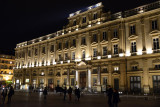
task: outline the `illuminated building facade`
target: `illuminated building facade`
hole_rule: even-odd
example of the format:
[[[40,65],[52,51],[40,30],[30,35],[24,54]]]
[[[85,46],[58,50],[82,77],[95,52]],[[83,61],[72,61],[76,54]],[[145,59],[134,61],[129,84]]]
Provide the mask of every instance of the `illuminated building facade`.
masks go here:
[[[120,90],[121,91],[149,93],[155,92],[159,92],[160,88],[160,18],[160,1],[158,1],[153,3],[122,12],[111,14],[111,12],[106,12],[101,2],[97,4],[71,14],[68,18],[69,22],[63,29],[54,33],[28,41],[21,43],[17,44],[16,51],[16,67],[14,72],[15,82],[16,83],[26,87],[29,85],[36,87],[54,87],[58,85],[61,86],[74,87],[74,86],[82,88],[89,91],[105,91],[107,85],[111,85],[112,87]]]
[[[0,54],[0,85],[5,85],[12,84],[13,74],[13,69],[15,62],[15,57],[10,55],[8,55]]]

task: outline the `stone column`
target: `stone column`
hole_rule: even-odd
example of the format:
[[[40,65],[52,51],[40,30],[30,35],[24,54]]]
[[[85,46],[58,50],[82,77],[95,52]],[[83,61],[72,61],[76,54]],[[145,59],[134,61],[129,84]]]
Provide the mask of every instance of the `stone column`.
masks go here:
[[[88,91],[92,92],[91,91],[91,69],[88,69]]]
[[[147,59],[143,59],[143,79],[141,76],[141,81],[144,81],[140,83],[143,83],[141,86],[143,86],[144,92],[145,93],[149,93],[150,92],[149,87],[149,75],[148,71],[149,73],[147,63],[148,60]],[[141,87],[141,88],[142,88],[142,87]]]
[[[112,66],[110,62],[109,61],[108,70],[109,74],[108,79],[108,85],[111,85],[112,87]]]
[[[98,69],[97,80],[98,80],[97,83],[97,91],[100,92],[101,92],[101,75],[100,70],[101,72],[101,67],[99,65]]]
[[[70,84],[70,69],[68,67],[67,72],[67,90],[69,88]]]
[[[75,77],[75,83],[77,88],[79,88],[79,75],[78,70],[76,70]]]

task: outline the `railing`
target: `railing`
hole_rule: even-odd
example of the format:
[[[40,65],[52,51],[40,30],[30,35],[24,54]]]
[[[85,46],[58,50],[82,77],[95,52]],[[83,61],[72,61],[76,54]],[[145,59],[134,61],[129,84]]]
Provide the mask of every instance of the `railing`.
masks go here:
[[[149,68],[150,72],[152,70],[160,70],[160,68]]]
[[[121,74],[120,73],[120,71],[113,71],[113,73]]]

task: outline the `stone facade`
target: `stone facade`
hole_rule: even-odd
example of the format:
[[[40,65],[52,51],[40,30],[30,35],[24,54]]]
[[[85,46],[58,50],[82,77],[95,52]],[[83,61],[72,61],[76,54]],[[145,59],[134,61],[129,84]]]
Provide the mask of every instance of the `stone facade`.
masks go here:
[[[52,88],[56,87],[58,85],[62,87],[67,86],[84,88],[85,90],[92,91],[105,91],[107,85],[111,85],[112,87],[120,90],[121,91],[149,93],[155,92],[159,92],[160,86],[160,50],[159,46],[160,32],[160,1],[153,3],[122,12],[111,14],[111,12],[106,12],[104,7],[101,2],[97,4],[71,14],[68,19],[69,21],[68,25],[64,26],[62,30],[56,32],[45,36],[18,44],[16,48],[16,67],[14,71],[15,81],[19,79],[21,88],[27,88],[29,84],[35,87],[44,87],[46,86]]]

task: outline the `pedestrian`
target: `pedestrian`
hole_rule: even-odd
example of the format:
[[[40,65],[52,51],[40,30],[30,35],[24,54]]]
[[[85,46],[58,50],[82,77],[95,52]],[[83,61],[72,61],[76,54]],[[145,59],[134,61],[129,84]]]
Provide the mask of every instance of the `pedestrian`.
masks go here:
[[[108,97],[108,103],[109,107],[112,107],[112,100],[113,90],[109,84],[108,95],[107,93]]]
[[[14,90],[12,86],[11,86],[8,93],[8,103],[7,101],[8,104],[11,103],[11,99],[14,94]]]
[[[115,89],[114,88],[113,97],[113,107],[118,107],[118,103],[120,102],[119,94],[117,90]]]
[[[72,97],[72,89],[73,88],[69,87],[68,92],[69,97],[69,101],[71,101]]]
[[[5,99],[7,95],[7,88],[4,88],[1,94],[3,98],[2,99],[2,100],[3,105],[5,103]]]
[[[77,98],[79,102],[80,96],[80,89],[78,87],[77,92]]]
[[[66,86],[63,91],[64,95],[64,102],[66,98],[67,89]]]
[[[75,87],[75,92],[74,90],[75,96],[75,101],[77,101],[77,87]]]
[[[43,92],[44,98],[46,101],[46,97],[48,93],[47,90],[46,86]]]

